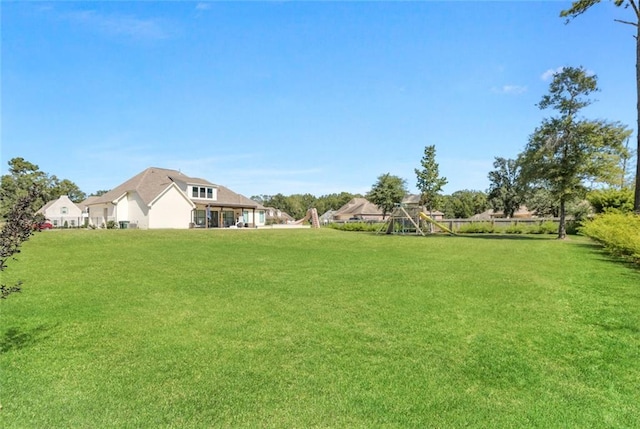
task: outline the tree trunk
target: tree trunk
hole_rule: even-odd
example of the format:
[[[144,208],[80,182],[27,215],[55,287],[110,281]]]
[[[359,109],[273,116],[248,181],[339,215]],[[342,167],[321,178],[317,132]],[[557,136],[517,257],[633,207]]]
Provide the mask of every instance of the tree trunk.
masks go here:
[[[640,215],[640,21],[637,26],[636,43],[636,78],[637,100],[637,124],[636,135],[637,141],[636,164],[635,189],[634,206],[634,212]]]
[[[563,195],[560,200],[560,216],[558,232],[558,239],[565,239],[566,237],[566,226],[565,203],[565,198]]]

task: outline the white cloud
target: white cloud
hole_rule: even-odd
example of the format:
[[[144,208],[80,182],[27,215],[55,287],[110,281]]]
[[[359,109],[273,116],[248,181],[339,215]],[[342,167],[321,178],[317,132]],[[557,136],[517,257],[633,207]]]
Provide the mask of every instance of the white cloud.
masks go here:
[[[114,14],[109,15],[101,14],[92,10],[70,12],[64,15],[65,18],[71,21],[85,26],[111,36],[123,36],[136,39],[158,40],[167,38],[171,35],[161,24],[158,20],[150,19],[142,19],[134,16]]]
[[[564,70],[565,66],[562,66],[555,69],[549,69],[546,71],[541,75],[541,79],[544,81],[548,81],[552,79],[554,75],[560,73]],[[592,70],[588,70],[588,68],[585,72],[587,76],[594,76],[597,74]]]
[[[555,69],[549,69],[544,72],[541,76],[542,81],[547,81],[553,78],[554,75],[561,72],[564,68],[564,66],[561,66]]]
[[[498,88],[495,87],[491,89],[493,92],[501,94],[516,95],[524,93],[528,90],[526,86],[514,85],[503,85],[502,87]]]

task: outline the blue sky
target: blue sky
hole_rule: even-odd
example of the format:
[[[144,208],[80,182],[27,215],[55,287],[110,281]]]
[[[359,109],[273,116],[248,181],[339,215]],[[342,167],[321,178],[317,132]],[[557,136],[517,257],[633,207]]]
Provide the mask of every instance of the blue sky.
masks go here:
[[[405,178],[410,191],[415,191],[415,173],[426,145],[435,145],[441,174],[449,179],[444,193],[465,189],[486,190],[494,157],[515,158],[543,117],[553,114],[535,106],[548,89],[550,72],[564,66],[583,66],[598,75],[600,91],[584,116],[620,121],[635,129],[634,27],[613,22],[614,18],[631,19],[631,13],[605,2],[567,25],[558,13],[571,4],[564,1],[323,2],[2,2],[1,103],[2,175],[10,158],[22,157],[51,174],[74,181],[86,193],[114,187],[149,166],[170,168],[223,185],[245,195],[309,193],[317,196],[337,192],[367,193],[380,174],[389,173]]]

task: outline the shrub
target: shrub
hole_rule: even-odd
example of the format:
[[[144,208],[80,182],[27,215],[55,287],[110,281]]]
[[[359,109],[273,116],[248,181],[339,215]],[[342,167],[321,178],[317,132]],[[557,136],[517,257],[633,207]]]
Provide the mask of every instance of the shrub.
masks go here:
[[[381,223],[356,222],[346,222],[344,223],[332,223],[327,226],[330,228],[343,231],[371,232],[377,232],[381,227]]]
[[[613,210],[621,212],[633,212],[633,201],[634,199],[633,190],[629,188],[619,189],[613,189],[592,190],[587,196],[588,200],[594,208],[597,214]]]
[[[114,220],[109,220],[106,225],[106,228],[109,229],[115,229],[119,226],[118,225]]]
[[[528,231],[526,227],[524,225],[520,224],[512,224],[503,229],[504,232],[508,234],[520,234],[527,233]]]
[[[630,213],[625,214],[611,212],[596,216],[594,219],[585,222],[581,228],[579,228],[579,232],[593,239],[603,245],[607,251],[616,256],[629,258],[640,263],[640,216]]]
[[[463,225],[458,229],[457,233],[493,233],[497,232],[495,226],[490,222],[471,222],[473,223]]]
[[[550,221],[545,221],[541,223],[530,227],[528,232],[532,234],[554,234],[558,233],[558,229],[559,227],[558,223]]]

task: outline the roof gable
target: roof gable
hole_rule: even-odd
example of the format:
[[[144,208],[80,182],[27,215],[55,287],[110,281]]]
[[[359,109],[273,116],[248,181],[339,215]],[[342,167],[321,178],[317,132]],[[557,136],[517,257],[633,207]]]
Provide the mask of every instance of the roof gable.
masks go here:
[[[339,209],[334,213],[334,216],[355,215],[382,215],[382,211],[374,204],[364,198],[354,198]]]
[[[110,203],[120,198],[124,195],[131,192],[136,192],[144,203],[148,205],[152,203],[156,198],[166,191],[168,187],[176,182],[193,183],[216,186],[206,180],[189,177],[177,170],[165,169],[154,167],[150,167],[94,200],[87,203],[87,205]]]

